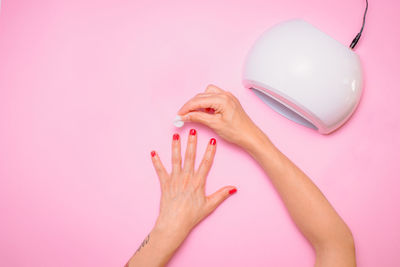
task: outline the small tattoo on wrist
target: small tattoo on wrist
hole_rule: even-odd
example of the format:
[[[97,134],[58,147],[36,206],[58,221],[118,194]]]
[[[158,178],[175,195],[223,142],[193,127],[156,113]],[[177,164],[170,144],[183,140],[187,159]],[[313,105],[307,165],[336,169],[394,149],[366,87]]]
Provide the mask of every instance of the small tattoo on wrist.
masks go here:
[[[139,252],[149,241],[150,237],[150,233],[143,241],[137,250],[136,250],[135,254]]]

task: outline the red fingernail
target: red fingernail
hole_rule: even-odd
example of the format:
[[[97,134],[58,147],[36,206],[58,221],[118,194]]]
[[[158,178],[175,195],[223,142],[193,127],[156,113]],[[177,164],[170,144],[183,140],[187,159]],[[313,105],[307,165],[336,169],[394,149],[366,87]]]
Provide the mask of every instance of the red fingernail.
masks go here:
[[[196,130],[195,129],[191,129],[190,131],[190,135],[196,135]]]
[[[237,190],[235,187],[233,190],[232,188],[229,192],[230,195],[231,193],[231,195],[237,192]]]
[[[156,154],[156,152],[155,151],[151,151],[151,155],[153,158]]]
[[[179,134],[174,134],[173,136],[173,140],[179,140]]]
[[[216,139],[215,138],[211,138],[210,141],[211,146],[212,145],[216,145]]]

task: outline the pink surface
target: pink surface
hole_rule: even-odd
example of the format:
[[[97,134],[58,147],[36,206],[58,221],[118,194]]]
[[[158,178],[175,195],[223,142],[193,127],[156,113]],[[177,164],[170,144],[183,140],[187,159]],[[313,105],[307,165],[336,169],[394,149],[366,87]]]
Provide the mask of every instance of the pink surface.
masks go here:
[[[293,0],[193,1],[122,1],[84,0],[62,1],[38,0],[3,0],[0,15],[0,266],[120,266],[125,263],[151,228],[157,216],[160,191],[158,182],[149,157],[150,150],[156,149],[168,166],[175,113],[186,100],[204,89],[208,83],[214,83],[235,93],[252,118],[266,131],[279,148],[311,176],[352,229],[355,238],[359,266],[400,266],[399,158],[400,138],[398,99],[400,95],[398,85],[400,56],[399,1],[371,1],[364,35],[356,50],[362,60],[365,72],[365,88],[359,108],[347,124],[332,135],[324,136],[291,122],[274,112],[241,85],[241,70],[246,53],[257,37],[272,24],[291,18],[304,18],[348,46],[359,29],[364,5],[364,0],[345,1]],[[218,150],[214,166],[209,176],[207,191],[211,192],[224,185],[236,185],[239,190],[193,232],[171,262],[169,266],[312,266],[313,252],[290,219],[275,191],[258,166],[242,151],[218,138]],[[191,126],[199,131],[199,152],[203,151],[208,140],[215,133],[198,125],[187,125],[179,131],[185,140]]]

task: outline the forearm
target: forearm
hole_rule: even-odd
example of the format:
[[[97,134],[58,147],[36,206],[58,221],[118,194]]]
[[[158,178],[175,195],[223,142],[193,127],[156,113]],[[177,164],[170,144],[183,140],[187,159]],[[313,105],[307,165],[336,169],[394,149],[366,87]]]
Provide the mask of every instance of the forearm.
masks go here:
[[[322,193],[306,175],[271,143],[267,136],[258,130],[251,144],[247,145],[246,149],[249,153],[262,167],[270,179],[272,183],[281,197],[290,215],[301,232],[309,241],[317,252],[317,262],[318,260],[318,253],[324,253],[332,247],[338,246],[338,251],[342,249],[347,253],[350,251],[354,254],[352,235],[349,229],[327,200]]]
[[[239,100],[230,93],[210,84],[204,94],[199,94],[187,102],[178,112],[184,121],[199,122],[210,127],[223,138],[247,150],[262,167],[280,195],[292,218],[304,236],[310,241],[316,252],[317,256],[316,265],[331,266],[355,266],[354,247],[351,232],[320,191],[309,178],[276,148],[265,135],[251,120],[241,106]],[[200,111],[203,109],[211,109],[210,113]]]
[[[156,267],[165,266],[170,259],[181,244],[185,238],[174,234],[172,231],[168,231],[165,229],[161,229],[157,226],[155,226],[148,236],[145,238],[135,253],[125,266],[126,267]]]

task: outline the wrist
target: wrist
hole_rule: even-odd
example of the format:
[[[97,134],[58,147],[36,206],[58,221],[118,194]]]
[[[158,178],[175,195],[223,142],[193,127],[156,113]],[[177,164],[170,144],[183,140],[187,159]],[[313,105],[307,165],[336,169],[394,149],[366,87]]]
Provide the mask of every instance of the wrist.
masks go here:
[[[160,237],[167,242],[169,246],[174,247],[179,247],[180,244],[185,240],[187,236],[190,232],[190,230],[183,227],[176,228],[174,224],[173,225],[165,223],[159,220],[158,219],[152,231],[156,235]]]
[[[265,133],[256,126],[254,124],[254,128],[249,131],[244,137],[244,141],[242,147],[244,150],[254,157],[259,151],[265,151],[265,149],[273,146],[273,145]]]
[[[174,236],[172,232],[166,231],[155,226],[150,233],[150,240],[152,244],[153,251],[156,252],[150,257],[153,257],[153,260],[158,263],[157,266],[164,266],[170,259],[182,243],[184,239],[179,239],[175,236]]]

